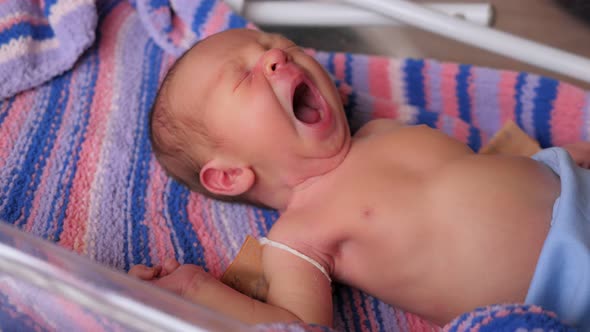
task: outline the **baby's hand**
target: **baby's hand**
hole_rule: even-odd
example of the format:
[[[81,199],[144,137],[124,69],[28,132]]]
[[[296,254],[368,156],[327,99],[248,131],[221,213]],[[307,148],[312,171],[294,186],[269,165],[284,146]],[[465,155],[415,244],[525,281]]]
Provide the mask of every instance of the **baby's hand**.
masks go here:
[[[181,296],[189,297],[201,282],[213,278],[201,268],[195,265],[189,264],[180,265],[175,259],[167,259],[162,266],[148,267],[144,265],[136,265],[131,268],[127,274],[152,283],[156,286],[167,290]]]
[[[136,265],[131,268],[128,273],[130,275],[139,278],[139,279],[148,281],[166,276],[175,271],[180,265],[175,259],[167,259],[163,266],[157,265],[153,267],[148,267],[142,264]]]
[[[574,161],[578,166],[583,168],[590,169],[590,142],[578,142],[563,146],[564,149],[567,150],[570,155]]]

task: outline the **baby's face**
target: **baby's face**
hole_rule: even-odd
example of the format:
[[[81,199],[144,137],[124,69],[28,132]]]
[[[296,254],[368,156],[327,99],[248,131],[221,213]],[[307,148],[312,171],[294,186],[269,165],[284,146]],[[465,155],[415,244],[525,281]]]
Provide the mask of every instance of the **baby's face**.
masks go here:
[[[176,103],[181,102],[190,114],[191,105],[200,105],[204,110],[199,113],[211,134],[219,139],[224,151],[240,158],[255,166],[271,164],[275,167],[292,168],[297,166],[305,168],[302,162],[308,161],[308,168],[318,169],[341,161],[350,145],[350,134],[339,96],[334,84],[320,64],[290,41],[280,36],[251,30],[230,30],[204,40],[189,52],[177,70],[175,81],[171,85],[170,99]]]

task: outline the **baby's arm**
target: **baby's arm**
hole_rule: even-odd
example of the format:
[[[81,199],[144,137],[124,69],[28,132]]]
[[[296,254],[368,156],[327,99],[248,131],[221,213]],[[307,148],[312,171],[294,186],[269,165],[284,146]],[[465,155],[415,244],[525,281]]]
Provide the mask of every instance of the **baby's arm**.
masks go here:
[[[332,326],[333,312],[331,284],[327,277],[317,268],[307,261],[281,249],[266,245],[262,252],[264,274],[269,286],[266,302],[286,309],[301,320],[307,323],[315,323],[327,326]]]
[[[321,305],[322,301],[305,300],[293,298],[299,296],[305,296],[306,292],[297,292],[297,290],[307,286],[300,281],[308,278],[302,277],[300,272],[289,269],[297,266],[293,264],[288,264],[288,269],[282,272],[280,270],[276,276],[267,273],[274,281],[269,286],[268,299],[276,299],[264,303],[244,295],[224,284],[197,266],[190,264],[181,265],[173,259],[169,259],[161,266],[150,268],[143,265],[136,265],[130,269],[129,274],[152,283],[156,286],[168,290],[193,302],[197,303],[246,323],[289,322],[302,320],[306,322],[331,323],[332,310],[331,295],[329,289],[327,294],[329,299],[327,310],[330,319],[314,319],[317,315],[313,305]],[[299,305],[308,303],[312,303],[312,314],[300,310]],[[277,283],[281,280],[293,283],[285,289],[280,289]],[[283,272],[294,274],[295,281],[284,277]],[[280,269],[280,265],[276,267],[271,266],[275,262],[266,261],[270,263],[271,270]],[[288,298],[282,299],[281,294],[285,290]],[[271,255],[266,258],[274,259],[280,256]],[[312,292],[307,292],[313,297],[318,296]],[[284,310],[281,306],[282,304],[287,305]],[[287,257],[288,261],[294,257]]]
[[[213,310],[246,323],[253,324],[275,322],[287,322],[298,321],[298,317],[279,307],[255,300],[229,287],[196,265],[188,264],[180,265],[175,259],[169,259],[161,266],[149,268],[144,265],[136,265],[130,269],[129,274],[152,283],[156,286],[165,289],[185,298],[192,302],[203,305]]]

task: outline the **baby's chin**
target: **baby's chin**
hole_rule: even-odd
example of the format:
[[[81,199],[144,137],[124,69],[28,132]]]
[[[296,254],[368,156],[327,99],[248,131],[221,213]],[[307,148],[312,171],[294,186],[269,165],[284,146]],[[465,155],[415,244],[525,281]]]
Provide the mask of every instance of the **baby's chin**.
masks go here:
[[[336,167],[344,160],[350,149],[352,139],[345,119],[340,120],[335,118],[331,125],[326,130],[321,138],[314,137],[306,141],[306,157],[309,159],[314,159],[319,171],[324,172],[332,169]]]

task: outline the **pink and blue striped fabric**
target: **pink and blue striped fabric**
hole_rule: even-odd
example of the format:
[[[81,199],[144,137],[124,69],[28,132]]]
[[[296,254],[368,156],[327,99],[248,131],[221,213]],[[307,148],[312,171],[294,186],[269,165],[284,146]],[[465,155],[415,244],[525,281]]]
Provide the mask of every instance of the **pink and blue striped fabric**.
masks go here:
[[[558,319],[554,313],[545,311],[541,308],[536,306],[530,305],[511,304],[509,305],[493,305],[483,308],[479,308],[468,313],[462,315],[444,327],[443,332],[486,332],[509,331],[549,331],[574,332],[579,330],[572,327],[566,326]]]
[[[148,113],[159,84],[176,57],[199,39],[225,29],[252,26],[219,0],[101,0],[95,1],[63,1],[69,4],[92,5],[98,20],[95,40],[79,57],[71,69],[36,87],[0,100],[0,219],[103,264],[124,271],[134,264],[158,264],[168,257],[176,257],[180,262],[201,265],[218,278],[235,256],[246,236],[264,237],[278,216],[275,211],[215,201],[191,192],[166,176],[152,155],[147,132]],[[589,137],[590,94],[571,85],[540,76],[429,60],[399,59],[309,50],[335,77],[353,130],[372,118],[396,118],[408,124],[423,123],[441,130],[478,150],[508,120],[513,120],[545,146],[558,145]],[[358,331],[432,331],[438,328],[412,315],[393,308],[357,290],[337,285],[335,293],[335,322],[337,330]],[[1,317],[22,317],[26,305],[11,296],[3,295],[0,302],[10,313]],[[28,325],[51,326],[51,316],[31,315]],[[59,5],[59,0],[32,1],[44,9]],[[10,7],[18,1],[0,0],[0,9]],[[4,18],[0,16],[0,37],[4,31]]]

